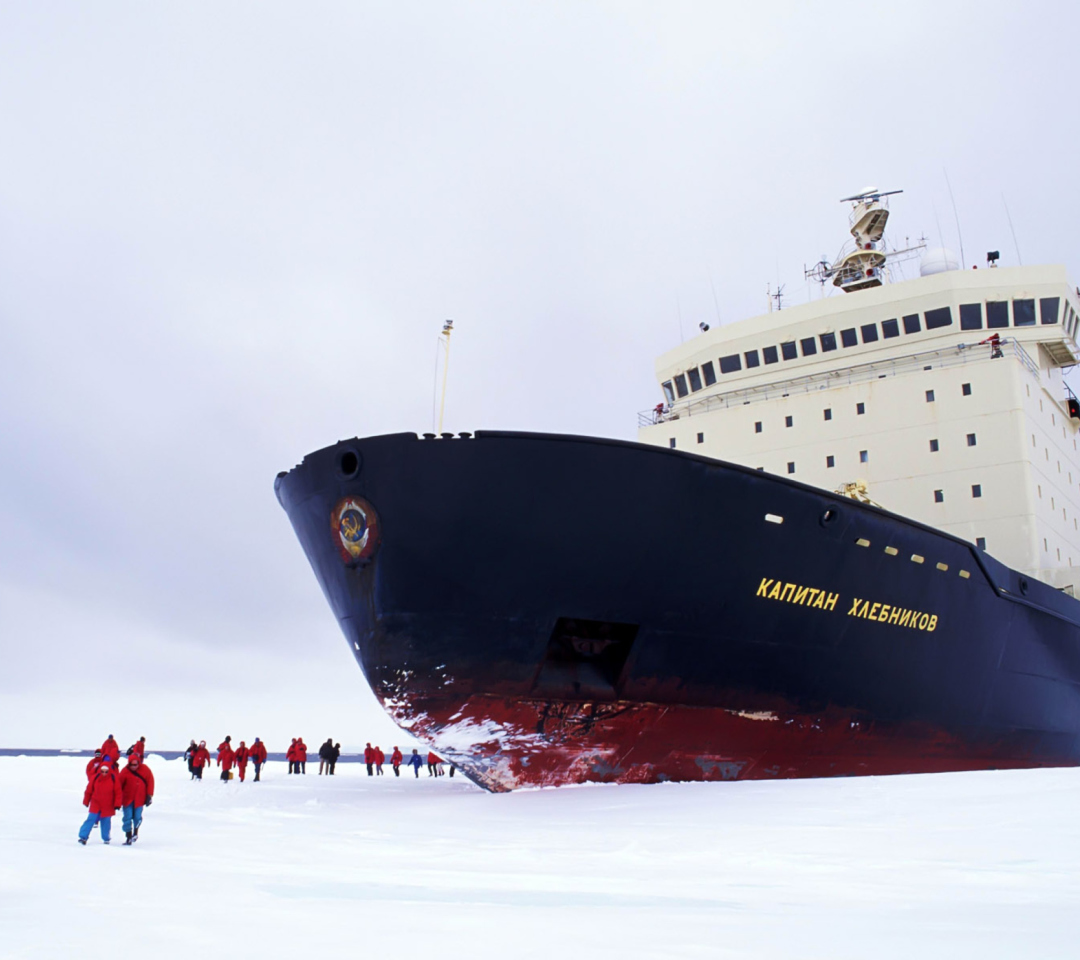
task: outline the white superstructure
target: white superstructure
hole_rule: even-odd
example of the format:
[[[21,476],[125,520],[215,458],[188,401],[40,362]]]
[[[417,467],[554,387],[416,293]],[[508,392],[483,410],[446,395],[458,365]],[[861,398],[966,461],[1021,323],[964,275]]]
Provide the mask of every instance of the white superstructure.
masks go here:
[[[659,358],[656,369],[666,401],[656,410],[640,416],[639,440],[731,461],[830,490],[865,480],[867,496],[883,507],[974,542],[1007,565],[1080,596],[1080,407],[1071,412],[1062,370],[1079,362],[1080,298],[1061,265],[956,271],[937,252],[926,276],[898,283],[882,283],[883,264],[875,244],[845,255],[818,274],[850,292],[707,331]]]

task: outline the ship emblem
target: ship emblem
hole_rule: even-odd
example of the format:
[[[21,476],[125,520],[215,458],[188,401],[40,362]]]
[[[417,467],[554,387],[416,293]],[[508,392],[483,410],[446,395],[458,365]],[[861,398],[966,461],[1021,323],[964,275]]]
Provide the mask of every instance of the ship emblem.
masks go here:
[[[340,500],[333,509],[331,516],[331,526],[343,559],[348,563],[365,560],[372,555],[379,542],[378,520],[373,507],[363,498],[351,496]]]

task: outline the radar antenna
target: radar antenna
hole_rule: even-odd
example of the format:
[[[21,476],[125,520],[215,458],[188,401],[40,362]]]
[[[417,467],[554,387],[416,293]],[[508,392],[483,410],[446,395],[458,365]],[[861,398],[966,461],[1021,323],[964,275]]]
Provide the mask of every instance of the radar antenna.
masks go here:
[[[881,191],[874,187],[868,187],[857,194],[843,198],[840,202],[853,204],[849,220],[850,232],[854,240],[854,250],[846,245],[832,264],[824,257],[812,267],[803,269],[805,277],[823,284],[831,280],[833,285],[848,293],[882,285],[887,279],[886,262],[921,249],[925,244],[894,251],[884,250],[883,236],[889,216],[887,197],[899,194],[902,190]]]

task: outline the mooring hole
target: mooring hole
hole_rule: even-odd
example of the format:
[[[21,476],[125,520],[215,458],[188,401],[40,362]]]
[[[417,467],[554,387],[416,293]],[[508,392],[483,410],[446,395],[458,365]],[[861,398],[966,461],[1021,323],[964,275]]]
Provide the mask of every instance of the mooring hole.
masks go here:
[[[354,476],[359,468],[359,460],[358,456],[355,452],[350,450],[343,453],[340,459],[340,466],[342,474],[347,477]]]

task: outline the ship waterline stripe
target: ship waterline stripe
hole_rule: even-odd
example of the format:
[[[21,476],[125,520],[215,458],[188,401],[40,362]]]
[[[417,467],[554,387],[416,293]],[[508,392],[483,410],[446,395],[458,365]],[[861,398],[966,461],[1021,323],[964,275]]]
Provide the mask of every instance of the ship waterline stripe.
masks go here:
[[[846,615],[899,627],[912,629],[924,632],[934,632],[940,619],[936,614],[882,602],[853,597]],[[771,578],[762,577],[757,589],[756,597],[783,602],[825,611],[836,612],[840,594],[822,589]]]

